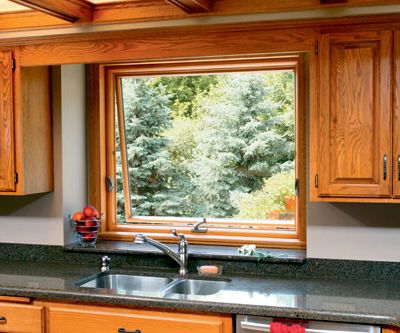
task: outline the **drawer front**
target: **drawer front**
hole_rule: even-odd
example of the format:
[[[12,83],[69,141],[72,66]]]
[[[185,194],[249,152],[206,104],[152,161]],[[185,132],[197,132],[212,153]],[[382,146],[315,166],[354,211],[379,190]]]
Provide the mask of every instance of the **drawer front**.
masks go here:
[[[0,320],[0,332],[31,333],[43,333],[43,323],[42,319],[43,315],[43,307],[30,305],[17,304],[6,302],[0,302],[0,316],[3,320]]]
[[[150,333],[227,333],[232,332],[232,322],[230,316],[218,315],[208,315],[188,314],[165,312],[127,309],[123,308],[116,308],[78,305],[74,306],[69,304],[63,305],[48,305],[48,331],[51,333],[69,333],[73,331],[75,333],[86,333],[90,332],[103,333],[133,332]]]

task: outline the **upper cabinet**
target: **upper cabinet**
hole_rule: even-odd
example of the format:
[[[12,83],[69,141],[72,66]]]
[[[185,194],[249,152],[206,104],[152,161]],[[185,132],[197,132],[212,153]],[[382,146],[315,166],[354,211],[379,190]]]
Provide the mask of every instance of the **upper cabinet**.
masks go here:
[[[18,66],[17,54],[11,51],[0,51],[0,167],[0,195],[26,195],[36,193],[48,192],[53,190],[53,163],[52,130],[51,67],[30,67],[22,68]]]
[[[15,170],[14,142],[13,97],[13,87],[12,68],[13,60],[11,52],[0,52],[0,131],[0,191],[15,191],[15,185],[14,178]]]
[[[395,43],[394,54],[395,58],[394,67],[394,99],[393,122],[393,158],[394,164],[393,168],[394,172],[393,179],[393,193],[394,197],[400,199],[400,31],[395,31]]]
[[[342,201],[387,202],[400,193],[400,185],[397,176],[400,172],[397,160],[400,155],[400,146],[392,152],[393,143],[397,147],[399,121],[396,115],[398,107],[394,108],[392,94],[393,70],[392,71],[393,30],[369,31],[323,34],[319,40],[320,51],[317,57],[317,94],[316,105],[311,115],[311,157],[312,161],[311,176],[312,182],[311,199],[318,201]],[[396,33],[396,39],[400,39]]]

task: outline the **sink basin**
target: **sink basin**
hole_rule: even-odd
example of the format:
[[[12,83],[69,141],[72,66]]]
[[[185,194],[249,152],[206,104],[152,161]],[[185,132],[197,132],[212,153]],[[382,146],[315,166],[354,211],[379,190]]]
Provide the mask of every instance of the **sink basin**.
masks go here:
[[[121,290],[126,291],[147,291],[151,292],[158,291],[164,288],[174,280],[170,278],[158,277],[147,276],[129,275],[121,274],[101,273],[95,277],[78,284],[80,287],[95,288],[100,288],[111,289],[119,291]]]
[[[210,295],[215,294],[223,288],[228,282],[226,281],[202,280],[179,278],[160,277],[136,275],[120,274],[105,272],[87,278],[76,283],[76,285],[86,288],[93,288],[108,289],[123,294],[133,294],[136,292],[159,292],[161,297],[173,294],[190,295]]]
[[[185,280],[179,280],[175,283],[172,284],[164,290],[168,294],[175,294],[196,295],[210,295],[215,294],[221,290],[228,282],[224,281],[200,280],[183,279]]]

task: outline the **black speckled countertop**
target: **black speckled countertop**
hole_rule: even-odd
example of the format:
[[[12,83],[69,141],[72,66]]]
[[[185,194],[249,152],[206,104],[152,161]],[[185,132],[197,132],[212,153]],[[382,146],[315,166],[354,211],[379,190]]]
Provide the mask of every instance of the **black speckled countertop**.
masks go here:
[[[400,326],[400,281],[373,281],[350,279],[345,280],[333,279],[304,278],[285,276],[240,275],[233,273],[221,277],[231,280],[224,289],[213,295],[203,296],[177,295],[179,294],[162,295],[158,292],[137,292],[130,294],[122,290],[118,293],[105,289],[81,288],[76,285],[77,281],[98,272],[98,266],[93,263],[76,264],[55,262],[34,262],[2,260],[0,264],[0,294],[48,299],[99,303],[104,304],[162,308],[196,311],[254,315],[318,320],[391,325]],[[145,275],[152,275],[176,277],[176,269],[124,269],[118,268],[115,272]]]

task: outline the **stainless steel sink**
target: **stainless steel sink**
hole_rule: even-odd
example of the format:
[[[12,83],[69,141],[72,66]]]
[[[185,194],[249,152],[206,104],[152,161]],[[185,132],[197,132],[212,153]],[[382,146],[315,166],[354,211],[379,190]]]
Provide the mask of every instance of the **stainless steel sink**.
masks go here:
[[[78,286],[86,288],[95,288],[108,289],[123,294],[133,294],[139,292],[159,292],[161,298],[172,294],[191,295],[213,295],[220,291],[228,283],[227,281],[184,279],[186,278],[177,278],[161,277],[119,274],[108,272],[103,272],[80,281],[76,283]]]
[[[168,294],[175,294],[196,295],[210,295],[215,294],[225,287],[227,283],[226,281],[199,280],[183,279],[179,280],[172,284],[164,290]]]
[[[122,274],[102,273],[97,276],[91,279],[86,282],[78,283],[79,287],[96,288],[102,288],[115,290],[132,291],[147,291],[151,292],[158,291],[164,288],[174,280],[170,278],[158,277],[147,276],[129,275]]]

